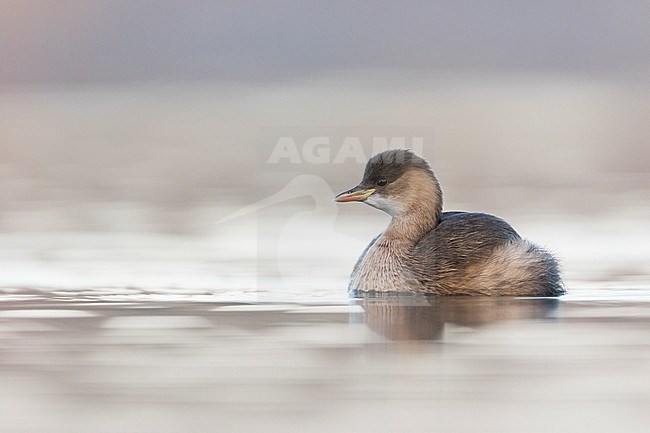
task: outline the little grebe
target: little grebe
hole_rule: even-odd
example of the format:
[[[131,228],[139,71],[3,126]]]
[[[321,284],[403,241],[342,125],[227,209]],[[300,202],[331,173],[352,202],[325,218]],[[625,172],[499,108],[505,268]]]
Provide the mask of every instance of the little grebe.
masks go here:
[[[405,292],[438,295],[541,296],[557,296],[564,293],[557,262],[549,252],[525,240],[504,220],[488,214],[461,212],[442,212],[442,192],[437,179],[426,161],[408,150],[388,150],[372,157],[367,163],[363,178],[359,185],[336,196],[338,202],[360,201],[388,213],[392,218],[386,230],[370,243],[357,262],[352,273],[349,288],[352,295],[376,292]]]

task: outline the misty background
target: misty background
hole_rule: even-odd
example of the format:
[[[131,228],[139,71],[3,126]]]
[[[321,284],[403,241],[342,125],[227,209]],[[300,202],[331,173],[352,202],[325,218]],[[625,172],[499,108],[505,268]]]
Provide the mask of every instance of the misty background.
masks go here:
[[[299,146],[304,137],[327,136],[334,156],[346,136],[357,136],[369,155],[373,136],[424,137],[424,156],[429,159],[444,189],[446,208],[491,212],[506,218],[527,236],[553,246],[568,263],[569,276],[579,261],[605,263],[610,276],[647,275],[647,218],[650,214],[650,1],[353,2],[297,1],[1,1],[0,5],[0,234],[5,271],[12,269],[11,283],[29,282],[30,268],[74,262],[70,272],[79,274],[79,262],[95,256],[113,264],[117,259],[105,251],[127,254],[119,269],[132,258],[154,257],[153,251],[169,251],[168,262],[178,259],[171,251],[194,251],[192,258],[210,259],[205,269],[227,259],[259,257],[259,243],[291,217],[293,213],[331,205],[331,194],[357,184],[364,164],[350,158],[342,164],[267,164],[280,136],[294,136]],[[386,218],[363,206],[326,208],[338,213],[334,229],[324,229],[318,218],[304,223],[309,237],[287,242],[313,250],[330,231],[344,235],[360,244],[334,243],[325,249],[324,257],[338,250],[351,251],[341,260],[347,264],[369,238],[386,224]],[[325,184],[297,185],[265,214],[271,226],[255,222],[218,225],[222,218],[282,190],[301,174],[320,177]],[[184,244],[176,244],[156,235],[177,236]],[[168,284],[166,273],[155,284]],[[257,234],[249,236],[251,224],[256,224]],[[160,274],[161,265],[148,272]]]
[[[650,382],[650,0],[434,1],[0,0],[0,432],[70,433],[333,432],[649,432]],[[568,294],[557,299],[399,296],[351,300],[347,291],[349,275],[364,246],[387,226],[388,216],[366,205],[334,203],[333,195],[356,185],[375,141],[419,143],[442,185],[446,210],[483,211],[503,217],[523,236],[557,255]],[[296,161],[271,159],[283,137],[295,142]],[[307,143],[316,136],[328,141],[315,149],[324,159],[313,158]],[[360,143],[351,152],[344,143]]]

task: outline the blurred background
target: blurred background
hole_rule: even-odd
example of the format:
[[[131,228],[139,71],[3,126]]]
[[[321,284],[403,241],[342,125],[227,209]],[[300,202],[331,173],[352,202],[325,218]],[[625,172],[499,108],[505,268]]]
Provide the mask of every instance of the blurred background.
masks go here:
[[[368,158],[374,137],[422,138],[424,156],[429,159],[444,187],[446,208],[491,212],[506,218],[525,236],[551,248],[564,260],[566,277],[575,285],[607,281],[641,282],[650,274],[647,219],[650,209],[650,2],[481,1],[393,3],[304,1],[62,1],[2,0],[0,4],[0,223],[0,285],[30,285],[74,288],[97,285],[162,287],[225,293],[256,287],[259,274],[300,277],[298,293],[344,293],[346,276],[364,244],[385,226],[387,217],[365,206],[335,207],[331,195],[355,184],[361,176],[364,157],[333,161],[348,136],[356,137]],[[300,153],[309,137],[327,137],[332,156],[323,163],[309,162],[301,152],[298,162],[268,163],[280,137],[292,137]],[[313,269],[324,269],[315,281]]]
[[[649,432],[650,277],[650,1],[388,1],[0,0],[0,433],[373,432]],[[334,204],[333,195],[358,184],[367,157],[386,145],[412,147],[429,160],[443,186],[446,210],[482,211],[502,216],[525,237],[550,249],[560,258],[568,294],[557,299],[431,298],[348,299],[348,274],[365,245],[385,227],[389,217],[363,204]]]

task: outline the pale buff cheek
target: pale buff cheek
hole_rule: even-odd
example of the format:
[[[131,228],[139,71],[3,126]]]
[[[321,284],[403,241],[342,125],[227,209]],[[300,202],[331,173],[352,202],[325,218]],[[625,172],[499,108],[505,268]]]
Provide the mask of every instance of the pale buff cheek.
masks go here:
[[[404,210],[403,204],[396,200],[389,198],[383,196],[379,194],[373,194],[364,202],[371,206],[381,210],[387,213],[392,216],[397,216],[401,214]]]
[[[420,170],[410,170],[401,177],[391,184],[384,190],[371,195],[365,202],[369,205],[385,212],[394,217],[401,216],[408,210],[417,208],[424,209],[427,213],[434,212],[436,207],[440,205],[441,200],[437,182],[428,172]],[[425,200],[430,197],[434,200]]]

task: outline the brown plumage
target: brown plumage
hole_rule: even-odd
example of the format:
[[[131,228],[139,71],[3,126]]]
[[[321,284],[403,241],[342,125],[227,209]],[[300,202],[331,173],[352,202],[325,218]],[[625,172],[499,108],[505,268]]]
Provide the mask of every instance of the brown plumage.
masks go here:
[[[350,281],[350,291],[353,295],[375,292],[411,292],[436,295],[543,296],[557,296],[564,293],[557,262],[550,253],[520,237],[510,225],[500,218],[482,213],[442,212],[442,190],[427,161],[407,150],[389,150],[372,157],[367,163],[363,178],[358,186],[337,196],[339,202],[362,201],[391,215],[392,219],[386,230],[374,239],[364,251],[355,266]]]

